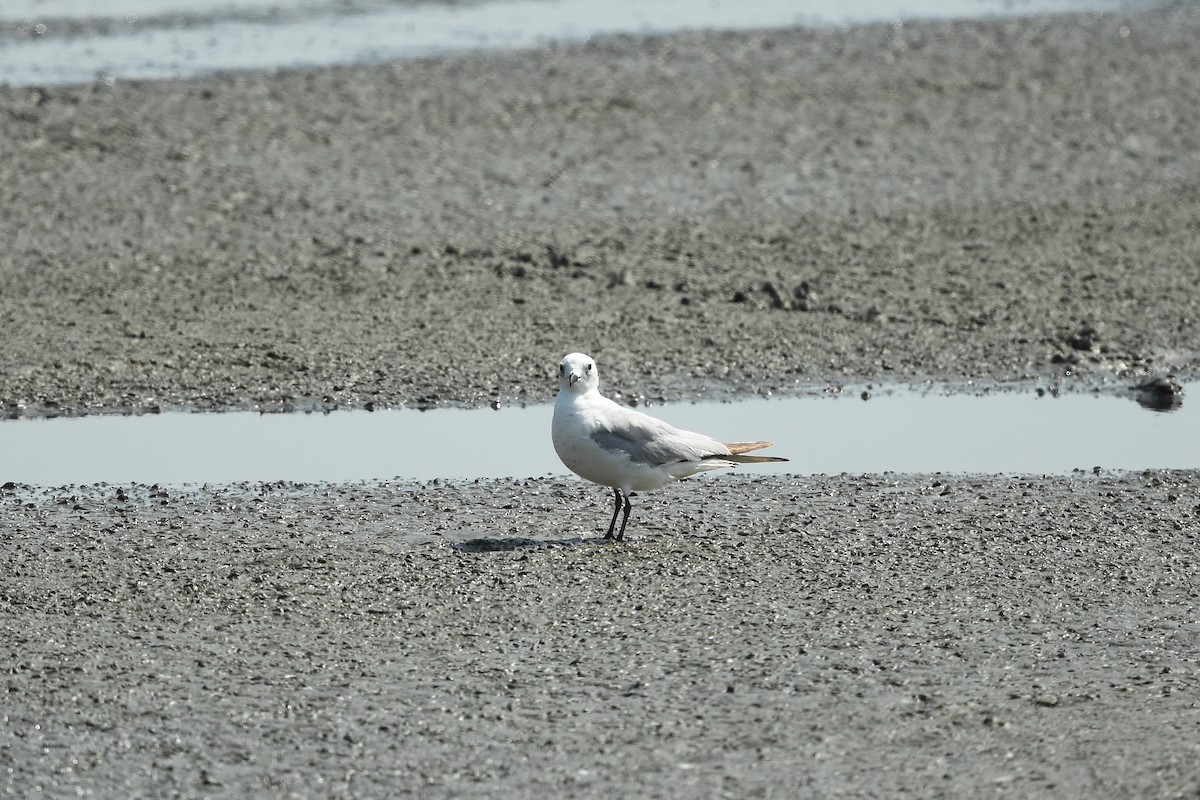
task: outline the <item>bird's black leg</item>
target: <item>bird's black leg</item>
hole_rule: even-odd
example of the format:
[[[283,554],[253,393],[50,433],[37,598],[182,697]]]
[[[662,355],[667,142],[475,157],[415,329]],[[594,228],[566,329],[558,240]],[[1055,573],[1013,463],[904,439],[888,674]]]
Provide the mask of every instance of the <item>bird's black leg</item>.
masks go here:
[[[628,495],[622,495],[624,502],[624,512],[621,525],[620,530],[616,537],[616,541],[623,541],[625,531],[632,505]],[[614,523],[615,521],[615,514],[614,516]]]
[[[615,503],[614,510],[610,525],[604,539],[612,539],[614,535],[615,526],[618,515],[622,507],[623,495],[619,489],[613,488]],[[621,528],[623,533],[624,526]]]

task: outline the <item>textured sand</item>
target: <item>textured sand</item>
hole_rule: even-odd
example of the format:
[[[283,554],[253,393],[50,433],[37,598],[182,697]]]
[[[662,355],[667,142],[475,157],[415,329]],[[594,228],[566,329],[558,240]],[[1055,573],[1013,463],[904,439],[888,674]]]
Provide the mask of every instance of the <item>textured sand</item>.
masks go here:
[[[69,795],[79,788],[101,796],[740,797],[1195,797],[1200,786],[1200,646],[1197,629],[1200,478],[1194,473],[1152,473],[1122,477],[1031,478],[845,477],[695,480],[639,501],[627,544],[613,546],[598,539],[608,516],[604,492],[570,481],[292,487],[240,486],[204,491],[134,489],[12,490],[0,494],[5,518],[2,635],[8,649],[0,755],[13,766],[0,780],[11,796]]]
[[[174,83],[0,91],[0,314],[7,340],[0,354],[0,398],[10,414],[123,408],[462,403],[550,398],[554,363],[576,348],[603,360],[608,387],[632,394],[730,393],[851,377],[1011,379],[1081,375],[1092,381],[1175,370],[1194,376],[1200,356],[1200,247],[1200,13],[1185,9],[1126,17],[1091,14],[1065,18],[616,40],[552,51]]]

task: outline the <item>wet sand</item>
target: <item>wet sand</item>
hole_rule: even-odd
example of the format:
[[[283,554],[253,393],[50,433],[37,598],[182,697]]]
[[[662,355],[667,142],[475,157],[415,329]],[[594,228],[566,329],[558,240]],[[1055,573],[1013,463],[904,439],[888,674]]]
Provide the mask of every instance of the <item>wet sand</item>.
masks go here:
[[[560,355],[581,348],[603,361],[606,390],[668,397],[790,390],[847,379],[1050,380],[1067,388],[1197,372],[1200,281],[1200,14],[1180,9],[1140,14],[616,40],[540,52],[172,83],[0,91],[0,322],[0,398],[10,416],[149,409],[463,404],[549,399]],[[0,788],[12,796],[95,796],[748,797],[826,796],[1195,797],[1200,791],[1200,641],[1196,626],[1200,477],[1195,472],[1061,477],[844,476],[765,479],[744,470],[640,497],[626,547],[597,541],[608,516],[604,491],[565,479],[422,485],[4,488],[0,604],[5,675],[0,704]]]
[[[615,40],[542,52],[174,83],[0,91],[0,235],[1,398],[9,414],[111,409],[504,402],[551,397],[553,364],[576,348],[603,361],[608,389],[667,396],[788,389],[841,378],[1070,379],[1197,371],[1200,316],[1196,258],[1200,202],[1199,16],[1194,9],[1134,16],[1087,15],[1066,18]]]
[[[196,491],[104,488],[4,491],[3,639],[11,649],[5,674],[2,790],[16,797],[94,792],[99,796],[740,797],[1193,797],[1200,788],[1197,619],[1200,476],[1190,472],[1096,477],[911,477],[722,478],[699,480],[639,500],[625,546],[599,540],[608,515],[606,494],[568,479],[414,485],[238,486]]]

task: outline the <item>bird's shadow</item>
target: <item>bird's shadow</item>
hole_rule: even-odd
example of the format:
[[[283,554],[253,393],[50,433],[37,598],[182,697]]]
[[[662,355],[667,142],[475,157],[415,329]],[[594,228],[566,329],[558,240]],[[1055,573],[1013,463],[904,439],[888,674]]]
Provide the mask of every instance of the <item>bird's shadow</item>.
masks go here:
[[[470,553],[505,552],[532,548],[537,549],[549,547],[574,547],[607,543],[601,537],[583,537],[579,536],[553,539],[547,539],[513,536],[486,536],[451,542],[450,546],[457,551]]]

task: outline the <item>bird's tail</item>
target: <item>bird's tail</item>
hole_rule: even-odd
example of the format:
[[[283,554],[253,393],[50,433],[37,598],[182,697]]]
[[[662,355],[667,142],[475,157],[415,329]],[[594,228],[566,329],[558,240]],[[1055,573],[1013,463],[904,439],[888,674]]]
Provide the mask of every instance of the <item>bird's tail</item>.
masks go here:
[[[789,460],[781,457],[759,456],[752,456],[743,454],[772,446],[774,443],[770,441],[758,441],[754,442],[741,442],[729,443],[725,446],[730,450],[730,454],[716,457],[736,463],[752,463],[785,462]]]

